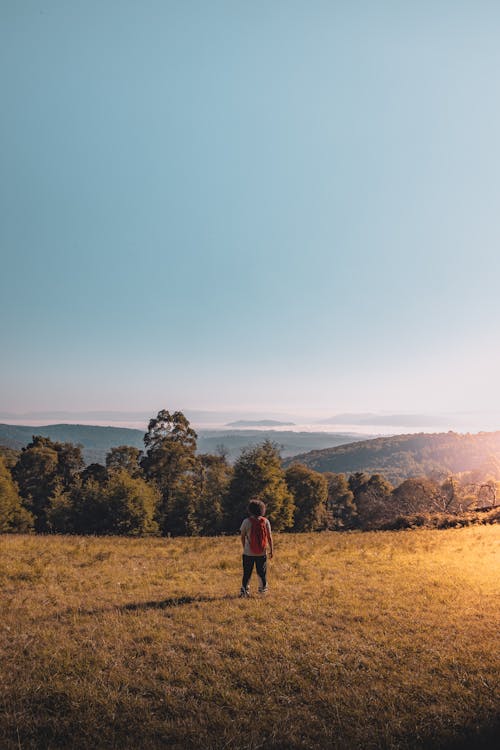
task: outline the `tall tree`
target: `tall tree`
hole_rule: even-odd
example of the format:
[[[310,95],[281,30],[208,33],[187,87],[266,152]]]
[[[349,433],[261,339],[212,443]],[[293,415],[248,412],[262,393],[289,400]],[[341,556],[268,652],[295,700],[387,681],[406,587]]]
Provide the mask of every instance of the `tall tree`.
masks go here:
[[[196,496],[195,492],[196,476],[196,433],[191,427],[186,417],[179,411],[172,414],[165,410],[161,410],[156,417],[150,420],[147,432],[144,437],[146,452],[141,461],[141,466],[147,479],[155,483],[161,494],[161,501],[159,509],[159,522],[162,533],[196,533],[195,512]]]
[[[277,531],[289,529],[293,526],[294,512],[295,508],[292,495],[288,488],[279,453],[276,446],[271,442],[267,440],[261,444],[243,449],[233,468],[233,474],[226,500],[226,522],[229,531],[238,528],[247,511],[248,502],[257,495],[267,505],[267,515],[273,527]]]
[[[326,477],[302,464],[293,464],[286,470],[286,480],[288,488],[293,495],[295,507],[294,531],[314,531],[326,527],[327,519],[327,511],[328,487]]]
[[[182,412],[177,411],[172,414],[166,410],[160,410],[156,417],[151,419],[148,426],[148,430],[144,437],[144,442],[148,452],[162,446],[166,440],[172,443],[178,443],[187,449],[196,450],[197,433],[191,428],[188,420]]]

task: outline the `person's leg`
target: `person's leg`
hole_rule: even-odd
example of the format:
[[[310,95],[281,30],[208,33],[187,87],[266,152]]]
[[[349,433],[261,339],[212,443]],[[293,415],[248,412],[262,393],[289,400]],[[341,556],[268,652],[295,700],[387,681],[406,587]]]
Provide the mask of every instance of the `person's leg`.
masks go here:
[[[267,591],[267,555],[255,557],[256,561],[256,570],[258,575],[260,579],[260,583],[259,590],[261,593]]]
[[[244,592],[248,592],[248,586],[253,569],[255,557],[243,554],[242,557],[243,571],[243,575],[241,589],[242,593]]]

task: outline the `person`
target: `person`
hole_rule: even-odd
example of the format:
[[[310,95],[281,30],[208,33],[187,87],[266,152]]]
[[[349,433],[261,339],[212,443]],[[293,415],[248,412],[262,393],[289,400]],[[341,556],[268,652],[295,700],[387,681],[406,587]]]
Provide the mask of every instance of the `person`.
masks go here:
[[[243,520],[240,529],[243,552],[242,558],[243,570],[243,575],[240,593],[240,597],[250,597],[249,581],[255,564],[257,574],[260,580],[258,591],[262,596],[268,592],[267,579],[267,551],[269,547],[269,557],[273,558],[273,541],[270,522],[265,516],[266,506],[261,500],[253,499],[248,506],[249,516]]]

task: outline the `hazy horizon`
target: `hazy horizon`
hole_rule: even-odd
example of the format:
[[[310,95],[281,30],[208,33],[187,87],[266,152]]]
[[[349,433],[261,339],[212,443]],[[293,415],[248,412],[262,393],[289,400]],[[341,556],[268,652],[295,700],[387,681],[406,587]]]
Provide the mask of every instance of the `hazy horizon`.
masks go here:
[[[59,0],[8,2],[0,6],[0,79],[3,95],[0,141],[1,350],[0,407],[5,413],[131,411],[183,408],[244,413],[315,415],[374,412],[443,415],[480,411],[462,424],[497,425],[500,353],[495,345],[500,319],[497,284],[500,270],[498,210],[500,162],[500,107],[494,94],[500,65],[500,6],[483,1],[474,4],[366,2],[191,2],[64,3]]]
[[[453,431],[462,433],[500,430],[500,413],[469,413],[429,414],[357,413],[347,414],[291,413],[232,411],[206,411],[181,409],[197,430],[214,430],[261,429],[265,431],[324,432],[354,434],[364,434],[368,436],[387,435],[422,432],[431,433]],[[146,430],[149,419],[157,412],[83,411],[51,411],[16,413],[0,411],[0,422],[14,425],[41,426],[52,424],[73,424],[122,427]],[[258,421],[275,420],[276,424],[259,426]],[[237,426],[231,424],[240,420],[249,424]]]

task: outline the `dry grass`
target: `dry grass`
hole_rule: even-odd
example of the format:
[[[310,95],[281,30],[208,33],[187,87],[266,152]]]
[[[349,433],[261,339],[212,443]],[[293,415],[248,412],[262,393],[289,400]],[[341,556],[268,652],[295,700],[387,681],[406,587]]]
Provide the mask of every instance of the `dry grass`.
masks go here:
[[[0,537],[1,632],[0,741],[1,748],[312,748],[392,748],[489,746],[498,727],[500,658],[499,565],[499,525],[449,530],[277,536],[277,554],[270,571],[271,592],[267,599],[239,600],[239,539],[148,539],[12,536]]]

